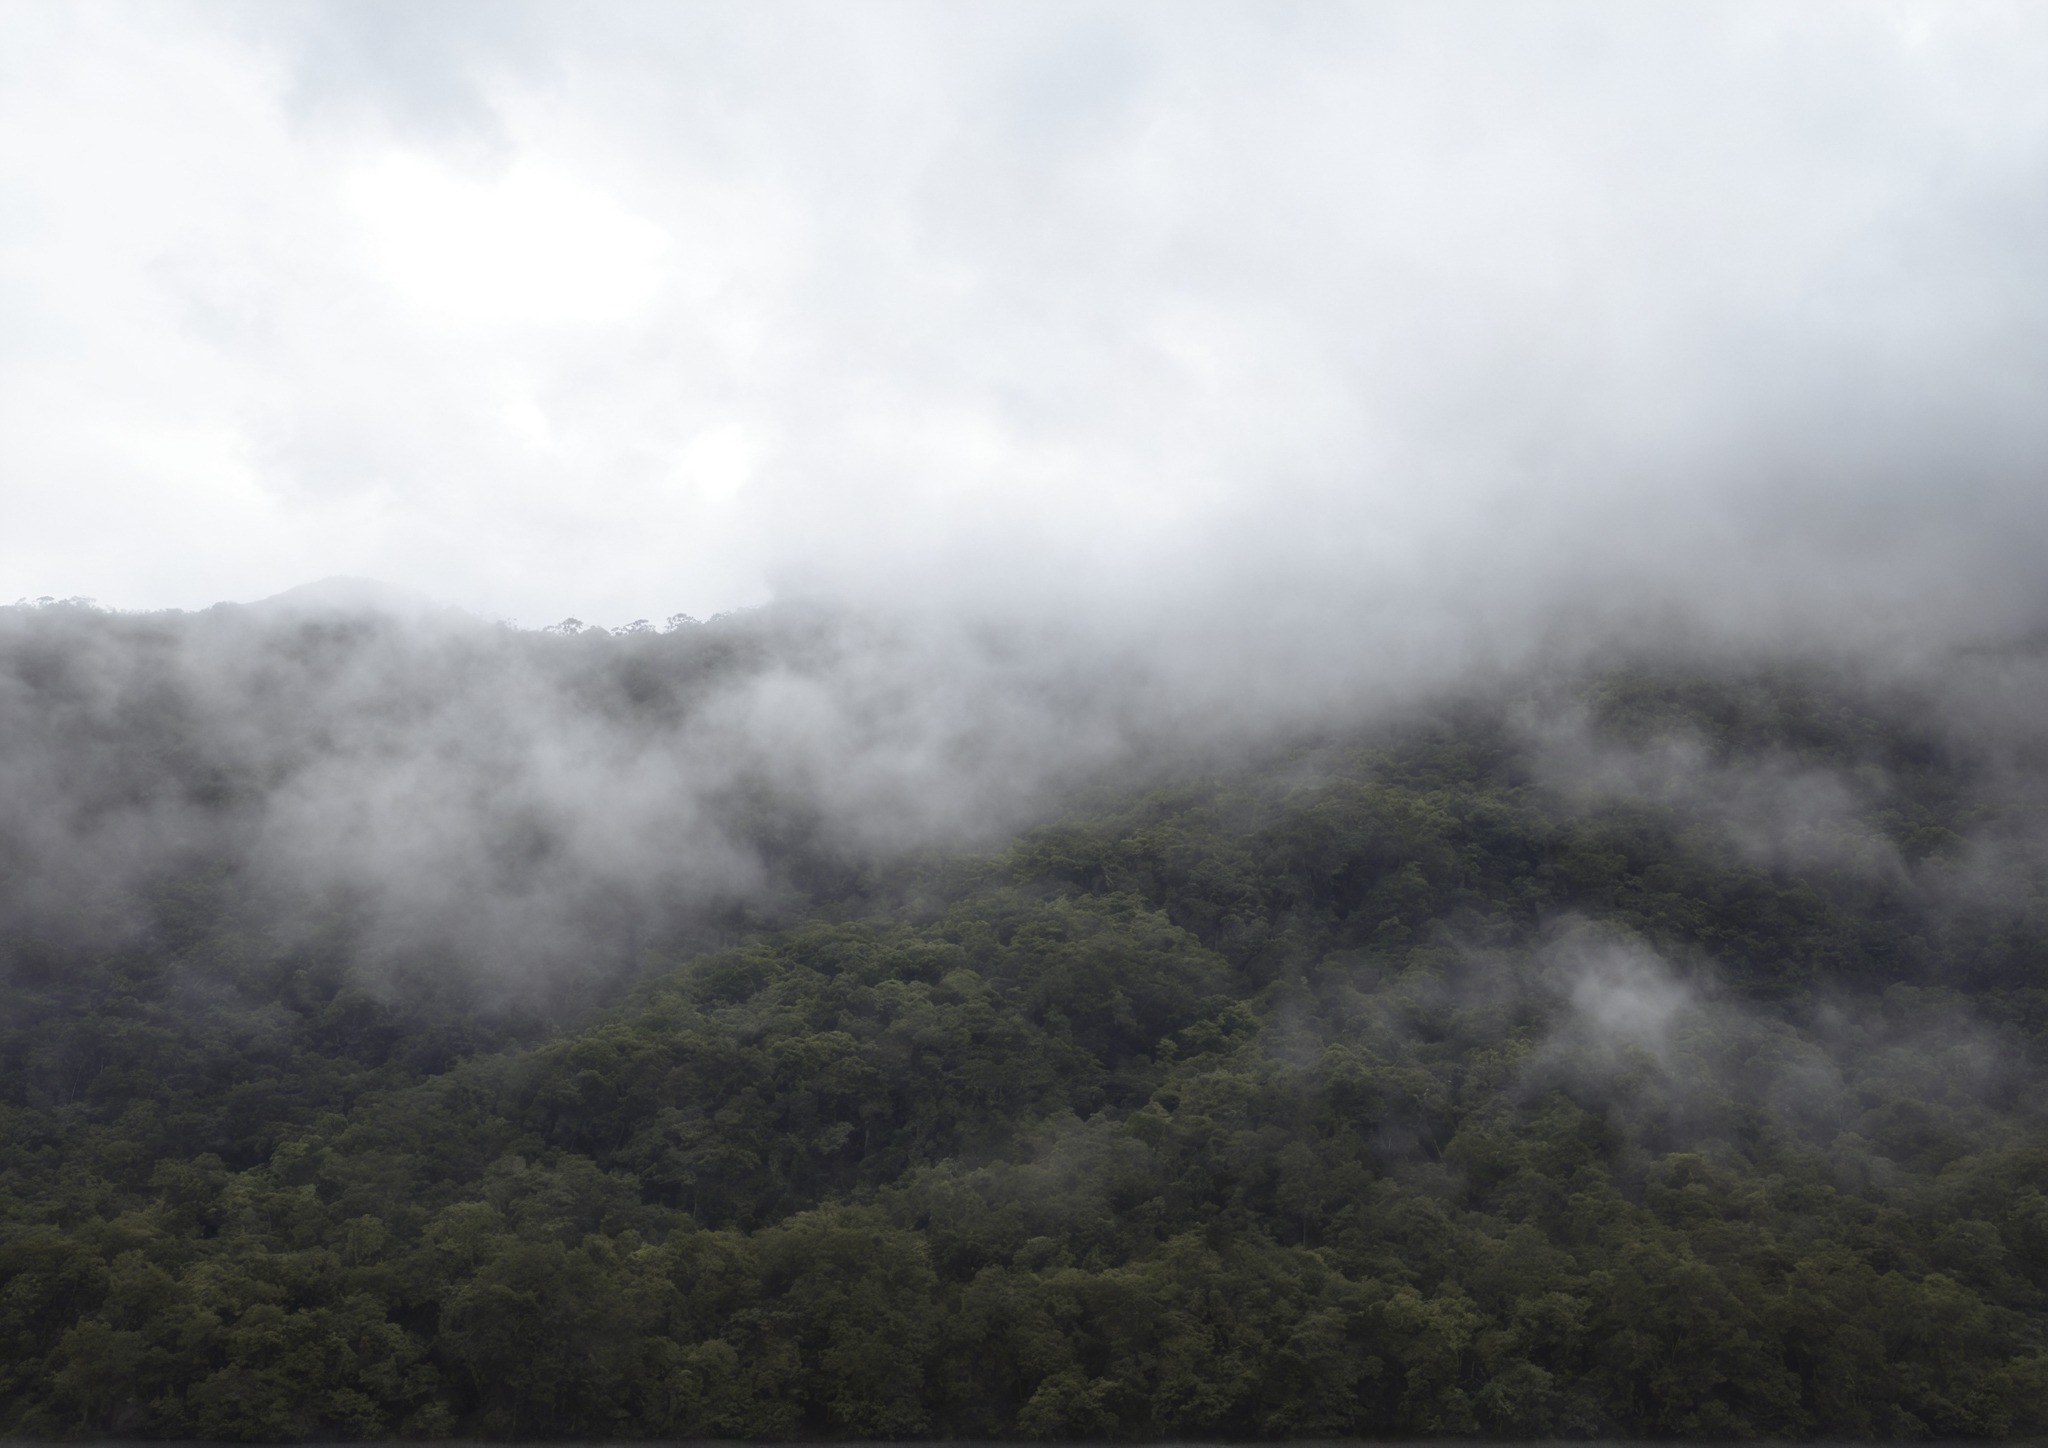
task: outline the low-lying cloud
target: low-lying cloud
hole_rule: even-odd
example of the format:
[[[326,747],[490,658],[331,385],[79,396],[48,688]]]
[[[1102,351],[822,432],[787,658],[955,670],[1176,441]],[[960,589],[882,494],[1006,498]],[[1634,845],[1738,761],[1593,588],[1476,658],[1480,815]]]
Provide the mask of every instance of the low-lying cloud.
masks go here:
[[[1074,656],[972,633],[792,607],[641,632],[524,633],[351,586],[330,586],[251,607],[126,616],[71,603],[0,610],[0,911],[12,934],[109,945],[159,925],[167,895],[230,884],[233,899],[274,902],[276,918],[244,923],[258,933],[315,933],[345,918],[353,952],[374,977],[378,959],[461,962],[508,982],[631,968],[640,950],[783,918],[923,849],[988,844],[1043,813],[1062,790],[1113,764],[1130,766],[1146,738],[1174,749],[1200,735],[1148,693],[1141,675],[1085,671]]]

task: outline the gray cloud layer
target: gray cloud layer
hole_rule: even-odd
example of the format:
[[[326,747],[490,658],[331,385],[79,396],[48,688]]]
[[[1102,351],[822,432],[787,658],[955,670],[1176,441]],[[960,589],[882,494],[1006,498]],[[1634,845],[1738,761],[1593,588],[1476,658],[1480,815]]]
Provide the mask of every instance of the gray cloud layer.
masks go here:
[[[1741,638],[1942,638],[2020,628],[2040,616],[2048,420],[2042,411],[2048,20],[2027,5],[650,5],[264,4],[239,7],[7,6],[0,192],[16,220],[0,269],[0,467],[7,481],[0,569],[20,593],[88,593],[131,606],[257,596],[326,572],[369,573],[526,622],[713,611],[781,593],[850,597],[884,612],[936,608],[1208,658],[1223,644],[1288,688],[1329,669],[1430,668],[1674,617]]]

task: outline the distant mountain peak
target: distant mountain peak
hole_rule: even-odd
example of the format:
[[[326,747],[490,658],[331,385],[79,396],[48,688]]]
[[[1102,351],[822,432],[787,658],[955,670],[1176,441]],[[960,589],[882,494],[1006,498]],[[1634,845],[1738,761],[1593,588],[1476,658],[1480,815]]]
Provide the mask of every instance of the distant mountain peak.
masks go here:
[[[280,615],[334,614],[409,617],[450,613],[452,609],[421,594],[369,578],[337,575],[302,584],[246,605],[249,609]]]

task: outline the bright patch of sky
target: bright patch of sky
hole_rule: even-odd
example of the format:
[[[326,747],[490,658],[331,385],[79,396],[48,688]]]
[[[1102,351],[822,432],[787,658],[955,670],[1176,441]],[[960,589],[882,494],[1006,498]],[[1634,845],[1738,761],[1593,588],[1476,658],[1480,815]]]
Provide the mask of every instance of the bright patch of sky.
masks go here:
[[[669,247],[662,229],[567,175],[521,161],[499,176],[468,178],[420,155],[395,152],[353,173],[346,183],[347,198],[371,240],[382,279],[422,317],[482,327],[625,324],[649,311],[662,287]]]

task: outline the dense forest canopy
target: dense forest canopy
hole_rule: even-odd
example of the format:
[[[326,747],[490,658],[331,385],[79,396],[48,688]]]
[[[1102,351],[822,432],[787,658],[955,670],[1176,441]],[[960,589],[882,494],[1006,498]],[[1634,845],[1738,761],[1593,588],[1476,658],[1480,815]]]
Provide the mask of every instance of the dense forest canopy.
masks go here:
[[[1143,681],[1043,670],[1009,640],[966,647],[790,610],[628,633],[522,633],[449,618],[281,610],[126,616],[60,604],[0,611],[0,1427],[27,1436],[320,1437],[2007,1436],[2048,1430],[2048,664],[2038,648],[1964,650],[1888,672],[1834,656],[1616,655],[1345,709],[1273,710],[1260,730],[1182,731]]]

